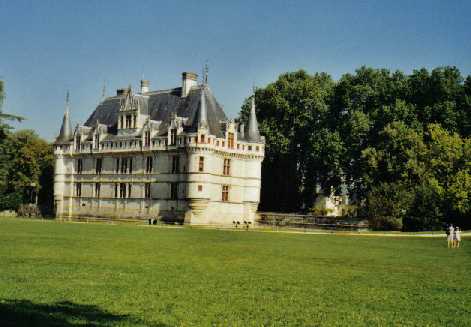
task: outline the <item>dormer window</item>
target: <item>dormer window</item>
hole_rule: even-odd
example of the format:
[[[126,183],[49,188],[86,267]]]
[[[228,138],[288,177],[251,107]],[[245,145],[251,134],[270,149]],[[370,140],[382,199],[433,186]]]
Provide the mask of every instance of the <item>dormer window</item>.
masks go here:
[[[80,136],[77,136],[75,140],[75,145],[76,151],[79,151],[80,149]]]
[[[99,147],[100,137],[98,133],[95,135],[95,148],[98,149]]]
[[[229,132],[228,135],[228,147],[231,149],[235,148],[234,147],[234,133]]]
[[[177,129],[171,129],[171,145],[176,145],[177,131]]]
[[[150,145],[150,131],[146,131],[144,137],[144,145],[145,147],[149,147]]]
[[[203,135],[205,134],[201,135],[201,143],[205,143],[205,135]]]
[[[126,115],[126,128],[131,128],[132,126],[132,115]]]

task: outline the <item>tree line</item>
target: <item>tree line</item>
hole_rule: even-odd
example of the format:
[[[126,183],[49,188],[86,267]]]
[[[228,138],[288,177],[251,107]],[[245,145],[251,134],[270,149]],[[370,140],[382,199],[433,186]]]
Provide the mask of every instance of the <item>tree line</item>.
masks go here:
[[[2,110],[3,101],[5,97],[5,89],[4,82],[0,80],[0,211],[5,210],[19,210],[23,204],[36,203],[36,200],[41,213],[47,215],[52,214],[53,206],[53,168],[54,162],[52,145],[42,139],[33,130],[24,130],[14,131],[12,127],[7,122],[13,120],[21,121],[24,118],[17,116],[5,113]]]
[[[262,165],[262,184],[260,210],[290,212],[311,210],[320,188],[326,195],[339,192],[343,188],[347,188],[351,199],[356,203],[358,215],[369,219],[372,228],[414,230],[440,228],[444,222],[452,222],[465,226],[471,226],[471,75],[464,78],[456,67],[440,67],[432,70],[420,69],[408,74],[398,71],[362,67],[352,74],[346,73],[336,82],[326,73],[310,74],[303,70],[282,74],[276,81],[256,90],[255,94],[260,131],[266,138],[266,157]],[[239,119],[247,121],[250,97],[244,102]]]

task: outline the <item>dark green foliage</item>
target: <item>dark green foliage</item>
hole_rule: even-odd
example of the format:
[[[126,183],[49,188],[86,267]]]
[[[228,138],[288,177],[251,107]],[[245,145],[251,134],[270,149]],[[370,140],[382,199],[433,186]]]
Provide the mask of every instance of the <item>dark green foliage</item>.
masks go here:
[[[19,192],[15,192],[7,193],[6,192],[0,195],[0,211],[7,210],[17,210],[21,204],[25,201],[24,196],[23,194]]]
[[[311,75],[304,71],[282,74],[276,82],[256,91],[257,112],[262,134],[266,136],[266,158],[263,165],[260,209],[274,211],[295,211],[309,207],[316,196],[316,185],[320,185],[327,194],[332,190],[339,192],[342,181],[361,207],[360,212],[364,212],[372,219],[374,211],[372,193],[381,193],[380,187],[385,188],[399,184],[407,194],[415,194],[414,200],[405,208],[407,215],[394,213],[391,217],[377,217],[377,221],[396,221],[389,227],[415,230],[437,226],[443,221],[454,221],[471,227],[471,196],[467,189],[471,182],[469,175],[471,157],[470,153],[471,117],[471,75],[464,79],[456,67],[441,67],[429,71],[425,69],[416,70],[409,75],[384,69],[362,67],[353,74],[344,74],[337,83],[324,73]],[[378,200],[389,202],[392,207],[400,204],[401,198],[390,194],[391,198]],[[248,102],[242,108],[241,119],[246,121]]]
[[[186,228],[160,228],[140,226],[59,223],[48,221],[0,218],[0,326],[6,326],[13,319],[16,325],[33,326],[469,326],[471,252],[470,239],[465,237],[462,249],[447,250],[445,237],[433,238],[316,235],[208,230]]]

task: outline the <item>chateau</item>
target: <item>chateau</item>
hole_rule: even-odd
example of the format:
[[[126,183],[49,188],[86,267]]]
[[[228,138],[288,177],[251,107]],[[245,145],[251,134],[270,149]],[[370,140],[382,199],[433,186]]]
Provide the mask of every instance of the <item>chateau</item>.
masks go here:
[[[61,218],[88,217],[129,218],[158,218],[164,221],[176,221],[192,224],[232,225],[234,221],[254,222],[260,197],[261,175],[261,163],[264,157],[265,139],[259,132],[253,98],[249,119],[247,125],[229,120],[215,98],[207,82],[207,75],[200,84],[195,73],[184,72],[182,76],[182,86],[173,89],[153,91],[149,90],[149,81],[142,80],[139,92],[134,93],[131,88],[118,89],[116,96],[106,98],[101,102],[83,125],[71,129],[68,99],[59,136],[54,143],[55,165],[54,193],[56,216]]]

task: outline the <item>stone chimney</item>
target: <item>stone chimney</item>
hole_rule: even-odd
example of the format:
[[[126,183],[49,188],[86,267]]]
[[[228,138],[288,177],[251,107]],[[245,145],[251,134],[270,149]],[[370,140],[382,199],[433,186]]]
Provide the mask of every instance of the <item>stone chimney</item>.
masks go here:
[[[141,94],[143,94],[149,92],[149,88],[150,82],[149,80],[141,80],[140,84],[141,86]]]
[[[182,91],[181,96],[184,97],[188,96],[188,95],[190,91],[193,86],[197,86],[197,80],[198,76],[196,73],[188,72],[183,72],[182,75]]]

